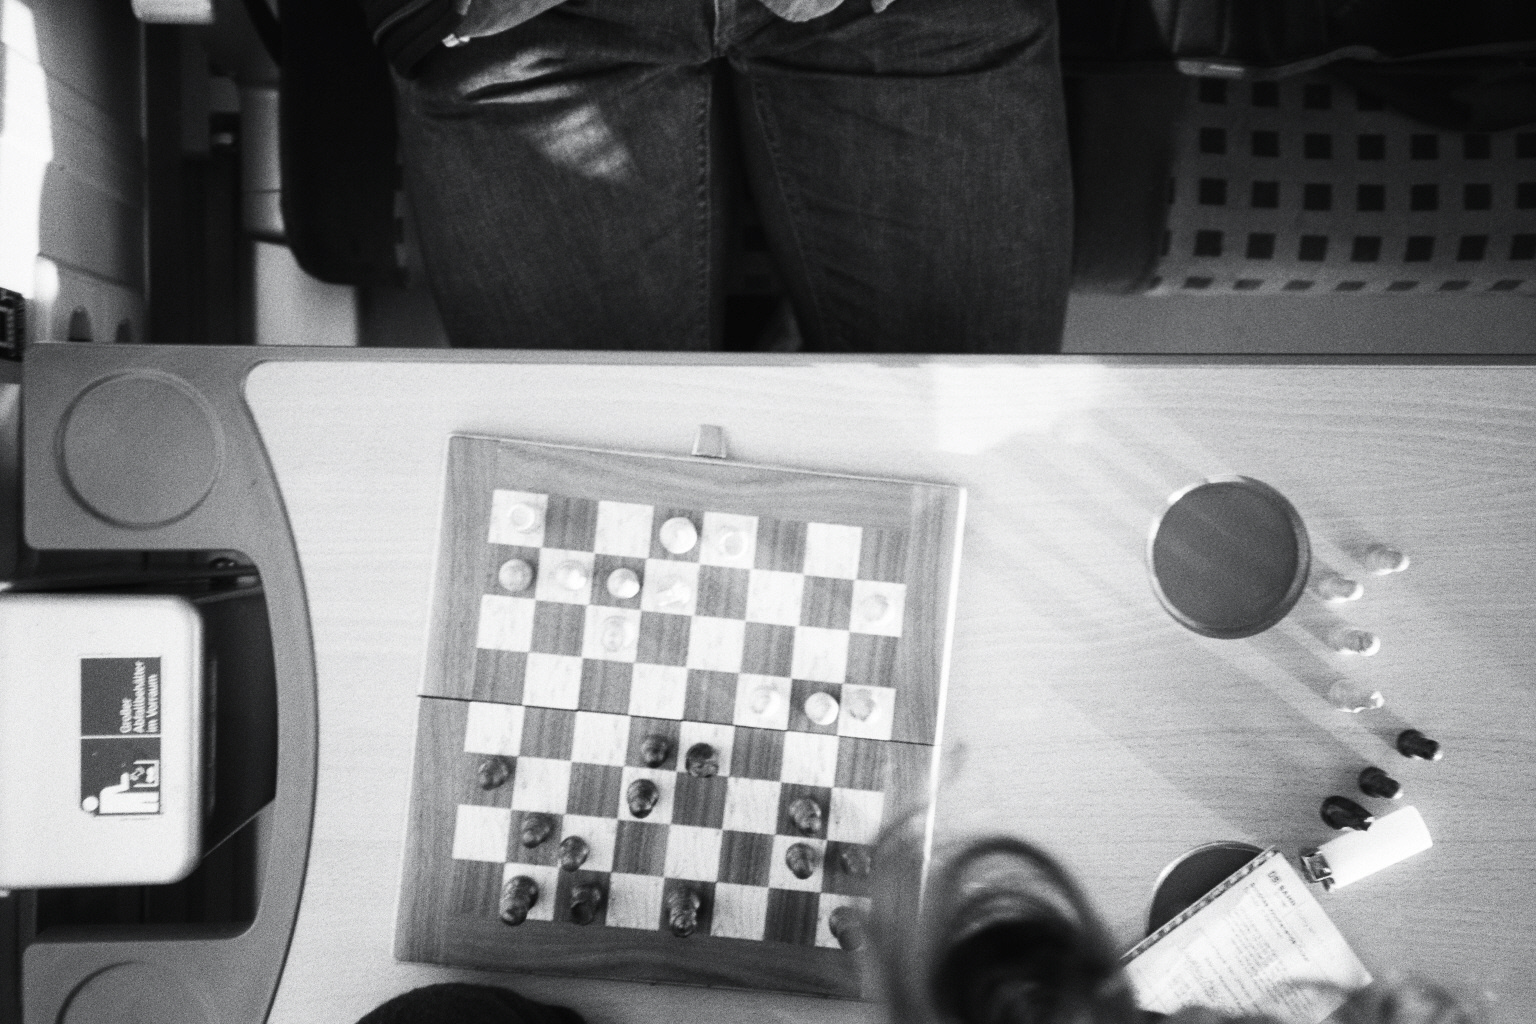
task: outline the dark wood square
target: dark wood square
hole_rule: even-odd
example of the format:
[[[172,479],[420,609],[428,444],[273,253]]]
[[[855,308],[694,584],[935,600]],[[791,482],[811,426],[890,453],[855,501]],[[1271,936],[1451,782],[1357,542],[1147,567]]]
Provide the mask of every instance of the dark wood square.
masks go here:
[[[788,727],[790,731],[815,733],[826,735],[835,734],[837,730],[837,720],[825,725],[819,725],[811,721],[804,709],[805,702],[810,695],[816,692],[824,692],[830,694],[841,706],[842,696],[842,685],[838,684],[800,680],[792,680]]]
[[[818,920],[819,894],[815,892],[770,889],[767,898],[766,922],[764,936],[766,940],[802,945],[814,945]]]
[[[609,890],[609,873],[580,870],[574,872],[558,871],[554,893],[541,893],[540,898],[554,898],[554,921],[562,923],[574,924],[571,915],[571,899],[574,889],[579,885],[595,883],[603,893],[596,916],[585,926],[593,928],[601,927],[606,924]]]
[[[712,924],[715,888],[714,883],[676,879],[667,879],[664,884],[661,905],[659,911],[659,926],[665,936],[672,937],[668,929],[668,914],[666,908],[668,899],[674,891],[685,888],[693,890],[699,895],[700,901],[695,936],[708,935]]]
[[[669,745],[667,757],[660,765],[654,766],[659,770],[676,770],[679,762],[680,722],[675,720],[635,717],[630,720],[630,738],[626,756],[626,765],[633,767],[653,767],[646,764],[642,756],[643,745],[647,736],[657,734],[667,738]]]
[[[677,556],[667,551],[660,542],[660,530],[663,524],[670,519],[680,517],[690,519],[702,539],[703,525],[702,513],[694,510],[671,507],[656,506],[653,517],[652,538],[650,558],[673,561],[698,562],[701,544],[697,543],[688,551]]]
[[[521,703],[527,655],[519,652],[477,649],[474,656],[474,676],[470,696],[472,700],[505,703]]]
[[[826,847],[823,871],[823,891],[854,896],[868,896],[870,892],[870,878],[868,874],[860,876],[850,873],[844,861],[844,854],[850,851],[860,851],[872,855],[872,848],[864,845],[829,841]]]
[[[595,605],[636,609],[640,608],[640,592],[631,598],[621,599],[612,595],[607,588],[608,577],[615,571],[621,568],[628,568],[634,572],[643,585],[645,576],[645,563],[643,559],[604,554],[595,554],[591,599],[591,603]]]
[[[749,674],[767,675],[784,678],[790,675],[793,662],[795,627],[763,623],[747,622],[744,627],[742,672]]]
[[[810,797],[820,805],[822,812],[821,827],[808,838],[825,838],[827,821],[830,814],[830,787],[819,787],[788,783],[781,785],[777,834],[798,837],[807,837],[794,824],[789,812],[789,808],[792,802],[802,797]]]
[[[722,566],[704,565],[700,567],[696,606],[697,615],[730,619],[745,619],[750,574],[749,570]]]
[[[526,707],[520,751],[522,756],[566,760],[570,760],[574,732],[575,712],[570,710],[538,707]]]
[[[853,581],[849,580],[814,576],[806,576],[804,582],[801,611],[801,625],[841,630],[847,630],[850,623]]]
[[[594,548],[598,506],[598,502],[594,500],[556,495],[549,495],[545,522],[543,547],[574,551],[590,551]]]
[[[684,713],[684,720],[730,725],[734,719],[738,675],[734,673],[718,672],[702,670],[688,670]]]
[[[559,655],[578,656],[582,654],[585,625],[585,605],[540,601],[535,606],[531,648],[534,652]]]
[[[776,781],[781,777],[784,733],[778,730],[737,727],[734,734],[732,755],[731,776]]]
[[[588,659],[583,662],[580,694],[578,703],[581,710],[621,714],[628,713],[633,667],[632,663],[608,661],[599,659]]]
[[[691,622],[691,617],[667,613],[646,611],[641,613],[636,659],[637,663],[670,666],[682,666],[686,664]]]
[[[903,682],[897,678],[898,650],[903,638],[861,633],[850,633],[849,639],[845,682],[849,684],[890,687],[900,689]]]
[[[908,541],[907,531],[865,527],[862,532],[858,578],[864,580],[903,583],[907,581],[906,570]]]
[[[887,741],[849,737],[843,737],[839,742],[837,772],[834,784],[839,788],[873,791],[885,791],[888,776],[888,757],[889,745]]]
[[[736,884],[767,887],[769,881],[774,837],[765,834],[725,831],[722,834],[719,881]]]
[[[600,765],[574,762],[571,766],[567,803],[567,814],[594,817],[617,817],[622,787],[622,769],[617,766]]]
[[[660,876],[664,874],[668,829],[668,825],[624,820],[618,820],[616,831],[613,870],[618,873],[638,874]]]
[[[719,829],[722,825],[728,779],[724,776],[698,778],[681,772],[677,777],[672,814],[672,824]]]
[[[803,571],[806,545],[807,526],[805,522],[779,519],[772,517],[759,517],[756,552],[754,562],[755,568],[799,573]]]
[[[511,816],[511,826],[508,839],[507,861],[523,864],[554,866],[557,862],[558,849],[562,834],[563,815],[514,810]],[[550,819],[552,829],[548,837],[535,847],[525,847],[522,843],[522,829],[526,820],[534,815]]]
[[[448,866],[447,902],[451,913],[494,918],[499,915],[499,902],[503,865],[499,863],[459,860],[451,860]]]

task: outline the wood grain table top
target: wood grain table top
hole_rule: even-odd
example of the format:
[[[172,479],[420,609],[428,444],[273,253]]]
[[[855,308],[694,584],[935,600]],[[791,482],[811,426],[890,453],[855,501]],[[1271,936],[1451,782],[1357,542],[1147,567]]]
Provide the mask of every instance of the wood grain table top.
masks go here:
[[[595,1024],[671,1020],[880,1020],[879,1007],[776,995],[465,972],[395,962],[391,948],[447,441],[453,432],[686,455],[697,424],[723,425],[734,458],[797,468],[947,482],[968,488],[938,809],[940,839],[1003,828],[1044,844],[1079,875],[1127,947],[1140,935],[1157,874],[1178,854],[1210,840],[1243,840],[1294,852],[1330,838],[1317,807],[1332,792],[1351,796],[1359,769],[1377,763],[1399,779],[1436,839],[1433,850],[1320,900],[1377,976],[1416,972],[1496,998],[1495,1021],[1536,1018],[1536,790],[1530,749],[1536,718],[1536,366],[1234,363],[1058,359],[688,365],[366,360],[268,362],[250,373],[245,395],[269,454],[297,544],[315,640],[319,698],[319,765],[312,844],[299,916],[272,1020],[350,1022],[395,992],[451,977],[490,980],[578,1008]],[[1308,595],[1278,627],[1245,641],[1209,639],[1178,626],[1158,604],[1145,571],[1149,527],[1171,493],[1204,478],[1237,472],[1263,480],[1287,496],[1305,520],[1317,564],[1362,579],[1363,600],[1328,606]],[[1320,694],[1341,674],[1382,690],[1388,706],[1357,717],[1336,711]],[[1346,621],[1380,634],[1381,652],[1370,659],[1334,654],[1324,638]],[[1407,762],[1390,744],[1410,724],[1445,744],[1441,763]],[[1409,553],[1409,571],[1379,578],[1359,568],[1359,552],[1378,541]]]

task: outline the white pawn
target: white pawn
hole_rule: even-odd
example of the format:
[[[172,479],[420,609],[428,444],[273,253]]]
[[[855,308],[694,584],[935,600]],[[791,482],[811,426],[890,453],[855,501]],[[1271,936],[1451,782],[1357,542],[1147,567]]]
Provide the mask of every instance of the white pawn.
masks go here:
[[[628,600],[632,598],[639,593],[641,586],[637,574],[629,568],[619,568],[610,573],[606,584],[608,592],[616,598]]]
[[[817,691],[808,696],[804,703],[804,710],[808,718],[815,724],[821,726],[830,725],[836,721],[839,713],[839,706],[837,700],[829,694],[821,691]]]
[[[776,688],[767,684],[761,684],[752,691],[749,700],[748,707],[754,715],[765,717],[770,716],[777,711],[780,705],[781,696]]]
[[[674,555],[681,555],[691,551],[698,541],[698,532],[692,521],[684,517],[675,517],[665,521],[659,529],[659,538],[664,549]]]
[[[1321,575],[1314,583],[1314,590],[1322,600],[1330,602],[1345,602],[1359,599],[1365,593],[1362,585],[1337,573],[1329,572]]]
[[[590,582],[590,574],[588,570],[582,563],[572,560],[563,563],[556,569],[555,580],[564,588],[573,591],[578,591],[587,587]]]
[[[874,699],[867,690],[855,689],[845,695],[845,704],[850,716],[859,721],[867,721],[874,712],[876,707]]]
[[[890,612],[890,601],[885,595],[877,594],[871,594],[860,602],[859,610],[862,619],[868,623],[877,623],[883,621]]]
[[[515,531],[521,533],[533,532],[538,526],[540,521],[539,510],[533,505],[525,502],[514,505],[509,511],[508,521]]]
[[[1399,550],[1384,544],[1375,544],[1366,550],[1364,557],[1365,564],[1374,574],[1385,575],[1406,570],[1410,564],[1410,558]]]
[[[1357,682],[1341,677],[1333,683],[1328,693],[1328,698],[1339,710],[1350,713],[1358,713],[1383,707],[1385,702],[1381,693]]]
[[[1363,656],[1372,656],[1380,650],[1380,639],[1372,632],[1352,626],[1344,626],[1334,631],[1330,637],[1330,643],[1338,653]]]
[[[742,530],[734,527],[727,527],[720,532],[716,540],[716,547],[718,552],[722,557],[733,560],[741,557],[746,552],[746,537]]]
[[[498,581],[505,590],[515,593],[525,590],[533,580],[533,571],[526,561],[514,558],[503,563],[498,572]]]

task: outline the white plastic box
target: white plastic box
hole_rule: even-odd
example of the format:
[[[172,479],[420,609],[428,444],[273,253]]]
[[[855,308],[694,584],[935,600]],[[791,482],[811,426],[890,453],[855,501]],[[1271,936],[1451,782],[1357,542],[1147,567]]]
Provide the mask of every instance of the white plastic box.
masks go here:
[[[201,619],[193,606],[182,598],[155,596],[0,594],[0,889],[167,883],[184,878],[197,863],[200,850],[202,797],[203,651]]]

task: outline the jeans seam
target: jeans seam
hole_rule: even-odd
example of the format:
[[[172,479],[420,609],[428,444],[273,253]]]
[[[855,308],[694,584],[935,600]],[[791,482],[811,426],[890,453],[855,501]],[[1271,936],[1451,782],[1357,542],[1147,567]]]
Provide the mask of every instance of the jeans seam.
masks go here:
[[[805,212],[798,199],[798,193],[792,191],[780,170],[783,162],[777,135],[777,125],[762,98],[756,79],[749,74],[745,74],[759,125],[763,133],[764,145],[769,157],[770,171],[789,214],[788,232],[808,287],[808,298],[816,321],[814,333],[820,335],[824,348],[835,339],[830,338],[831,324],[822,312],[820,297],[813,278],[814,272],[801,237],[800,224],[805,220]],[[841,346],[842,340],[840,336],[834,340]]]
[[[710,134],[713,91],[706,79],[696,118],[699,166],[697,195],[698,223],[696,255],[699,281],[698,294],[699,315],[695,319],[701,350],[708,350],[711,346],[711,314],[712,310],[711,277],[714,219],[711,184]]]

